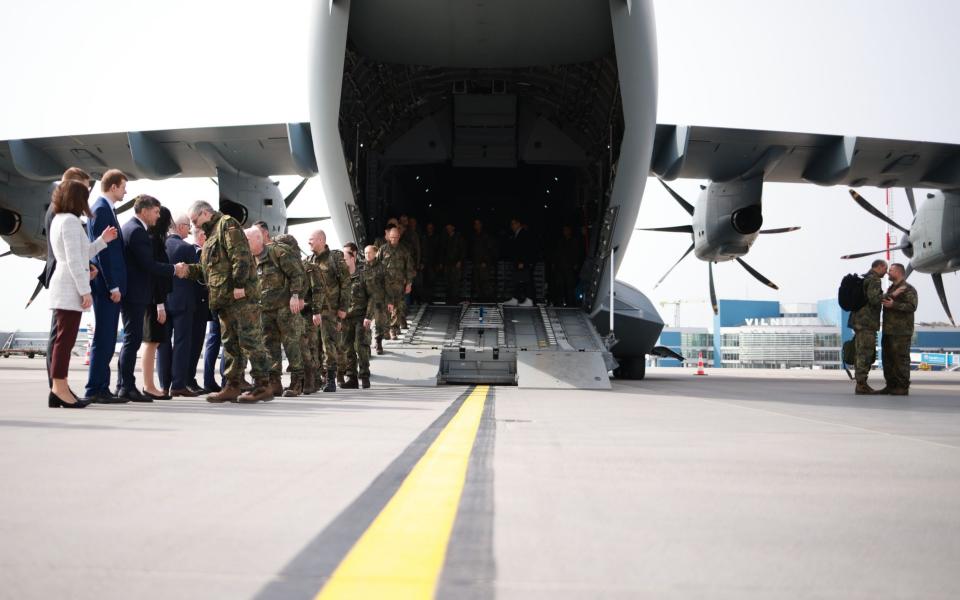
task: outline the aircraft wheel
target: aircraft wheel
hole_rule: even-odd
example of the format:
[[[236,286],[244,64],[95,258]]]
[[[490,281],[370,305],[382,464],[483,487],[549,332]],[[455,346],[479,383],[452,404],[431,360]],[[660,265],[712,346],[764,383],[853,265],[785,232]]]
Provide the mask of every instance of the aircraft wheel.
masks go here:
[[[645,357],[630,357],[616,358],[620,366],[613,371],[615,379],[632,380],[640,380],[644,379],[646,366]]]

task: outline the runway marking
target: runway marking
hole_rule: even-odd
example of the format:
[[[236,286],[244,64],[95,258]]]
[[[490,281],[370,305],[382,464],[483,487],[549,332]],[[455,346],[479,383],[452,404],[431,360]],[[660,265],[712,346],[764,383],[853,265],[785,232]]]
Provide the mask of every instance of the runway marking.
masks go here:
[[[402,598],[417,599],[434,598],[464,487],[468,466],[489,390],[488,386],[476,386],[409,474],[383,509],[347,554],[317,596],[316,600]]]

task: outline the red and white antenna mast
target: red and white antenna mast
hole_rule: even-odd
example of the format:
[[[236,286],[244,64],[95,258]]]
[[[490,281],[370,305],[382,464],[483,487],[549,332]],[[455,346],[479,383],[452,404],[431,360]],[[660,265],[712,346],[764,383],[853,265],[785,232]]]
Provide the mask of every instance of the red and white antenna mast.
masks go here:
[[[897,237],[889,223],[886,227],[886,259],[889,263],[892,259],[892,253],[891,249],[897,246]],[[894,220],[894,212],[893,205],[891,201],[891,188],[885,189],[886,215],[892,220]]]

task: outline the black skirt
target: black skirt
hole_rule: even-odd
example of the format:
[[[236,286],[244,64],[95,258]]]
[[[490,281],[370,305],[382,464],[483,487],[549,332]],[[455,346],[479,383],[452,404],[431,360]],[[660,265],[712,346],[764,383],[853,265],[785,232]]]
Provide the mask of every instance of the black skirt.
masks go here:
[[[160,324],[157,319],[157,304],[148,304],[144,319],[144,330],[143,343],[161,343],[169,341],[169,331],[165,324]]]

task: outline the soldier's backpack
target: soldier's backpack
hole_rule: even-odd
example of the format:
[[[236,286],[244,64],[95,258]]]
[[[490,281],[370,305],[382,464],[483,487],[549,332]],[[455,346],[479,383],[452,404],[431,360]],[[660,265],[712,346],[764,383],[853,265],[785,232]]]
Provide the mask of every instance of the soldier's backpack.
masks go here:
[[[838,302],[841,308],[846,311],[851,312],[858,310],[867,304],[867,300],[864,290],[864,278],[858,274],[847,274],[842,279],[838,291]]]

